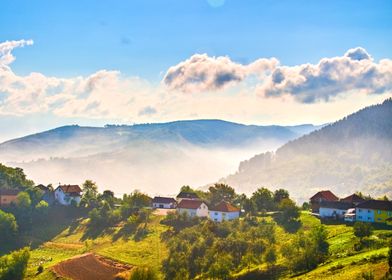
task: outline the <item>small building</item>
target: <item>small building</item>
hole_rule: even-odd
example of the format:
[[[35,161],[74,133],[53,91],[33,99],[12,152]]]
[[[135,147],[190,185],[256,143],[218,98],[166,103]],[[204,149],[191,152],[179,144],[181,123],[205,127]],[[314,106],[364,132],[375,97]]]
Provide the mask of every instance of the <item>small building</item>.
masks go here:
[[[176,201],[174,198],[166,197],[154,197],[152,201],[153,208],[157,208],[172,209],[176,208]]]
[[[16,202],[17,198],[18,193],[19,195],[19,190],[11,189],[0,189],[0,207],[7,206],[9,206],[12,202]]]
[[[201,200],[199,196],[195,193],[193,192],[189,192],[181,191],[177,196],[176,198],[178,203],[180,203],[182,199],[191,200]]]
[[[223,201],[221,202],[215,206],[210,208],[209,212],[209,216],[211,220],[218,222],[224,221],[225,220],[229,220],[238,219],[240,214],[240,209],[234,206],[227,202]]]
[[[344,219],[345,215],[349,209],[353,207],[353,204],[348,202],[336,201],[326,201],[324,200],[319,203],[319,214],[320,218],[329,218],[340,219]]]
[[[208,207],[204,202],[200,200],[183,199],[178,203],[177,207],[177,211],[179,214],[186,213],[187,213],[188,216],[193,217],[208,217]]]
[[[34,187],[39,190],[43,193],[41,200],[42,200],[48,203],[48,205],[53,205],[55,201],[56,201],[54,192],[52,187],[45,186],[41,184],[38,185]]]
[[[319,213],[320,203],[320,202],[325,201],[337,201],[340,199],[330,191],[328,190],[324,190],[326,191],[320,191],[310,198],[310,203],[311,209],[313,213]]]
[[[79,185],[59,185],[55,190],[54,192],[56,201],[62,205],[71,205],[73,201],[78,205],[80,203],[81,199],[81,195],[82,191]]]
[[[380,200],[369,200],[356,205],[356,220],[359,221],[366,222],[387,223],[387,219],[392,218],[392,202],[388,201]]]
[[[350,208],[350,210],[349,208],[344,216],[344,221],[347,222],[351,223],[355,222],[356,218],[356,209],[354,208]]]
[[[366,200],[364,199],[358,195],[357,194],[353,194],[351,195],[346,197],[340,200],[340,201],[345,202],[351,203],[355,205],[359,205],[358,204],[363,202]]]

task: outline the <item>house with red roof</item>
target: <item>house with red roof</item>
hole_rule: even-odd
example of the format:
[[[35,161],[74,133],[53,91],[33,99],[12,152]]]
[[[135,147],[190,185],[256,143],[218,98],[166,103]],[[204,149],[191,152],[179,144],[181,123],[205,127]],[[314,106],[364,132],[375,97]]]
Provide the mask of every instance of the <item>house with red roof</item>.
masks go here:
[[[0,207],[7,206],[9,206],[11,203],[16,202],[18,193],[19,193],[19,190],[11,189],[0,189]]]
[[[328,190],[323,190],[325,191],[320,191],[318,192],[310,198],[310,203],[311,209],[313,213],[319,213],[320,205],[321,202],[324,201],[338,201],[339,199],[337,196],[330,191]]]
[[[208,217],[209,210],[207,204],[200,200],[183,199],[178,203],[177,207],[177,211],[179,214],[186,213],[190,217]]]
[[[240,209],[227,202],[223,201],[218,204],[210,208],[209,213],[209,218],[214,221],[219,222],[226,220],[230,220],[237,219],[239,218],[240,210]]]
[[[358,195],[354,193],[355,194],[353,194],[342,199],[339,201],[351,203],[355,205],[357,205],[365,201],[365,199]]]
[[[55,199],[59,204],[64,205],[70,205],[73,203],[79,204],[81,200],[82,192],[81,188],[77,185],[60,185],[54,190],[55,195]]]

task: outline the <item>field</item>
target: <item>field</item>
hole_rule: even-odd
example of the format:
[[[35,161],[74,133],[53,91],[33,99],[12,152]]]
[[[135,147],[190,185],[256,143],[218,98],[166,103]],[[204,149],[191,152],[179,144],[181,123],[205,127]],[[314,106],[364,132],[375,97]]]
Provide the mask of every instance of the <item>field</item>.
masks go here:
[[[122,232],[122,225],[108,229],[103,232],[88,232],[86,227],[87,219],[81,219],[73,223],[50,240],[33,250],[29,264],[27,279],[56,279],[53,268],[58,272],[59,266],[64,268],[60,263],[70,258],[92,252],[96,256],[101,256],[113,261],[131,266],[149,266],[159,272],[162,260],[167,256],[167,250],[165,244],[160,237],[167,227],[159,224],[163,216],[153,215],[147,227],[148,233],[140,238],[133,235],[127,235]],[[373,235],[374,245],[370,248],[359,251],[354,250],[355,239],[351,225],[325,225],[328,231],[328,241],[330,245],[330,257],[327,261],[308,273],[297,275],[283,275],[284,279],[348,279],[361,279],[362,273],[372,271],[376,280],[384,276],[388,268],[386,257],[388,249],[382,239],[392,237],[392,231],[384,229],[375,230]],[[307,213],[303,211],[301,218],[305,232],[320,224],[320,221]],[[292,239],[295,234],[288,233],[282,228],[277,226],[278,247]],[[266,269],[266,265],[262,265],[236,273],[236,277],[243,276],[250,271]],[[41,263],[44,267],[44,272],[37,275],[37,268]],[[277,265],[284,265],[284,258],[278,255]],[[96,264],[95,260],[89,259],[90,263]],[[267,217],[268,221],[273,218]],[[160,279],[164,276],[159,274]]]
[[[166,257],[166,249],[160,238],[160,234],[167,228],[159,223],[162,217],[153,215],[147,227],[148,233],[140,239],[135,240],[135,236],[123,234],[121,231],[122,226],[114,227],[99,233],[88,233],[86,227],[87,219],[80,219],[77,226],[70,226],[64,230],[50,241],[44,243],[39,247],[32,251],[27,273],[27,279],[57,279],[52,270],[55,265],[70,258],[88,253],[92,253],[114,261],[132,266],[149,266],[158,271],[160,270],[161,260]],[[43,265],[44,269],[43,273],[37,274],[38,265]]]

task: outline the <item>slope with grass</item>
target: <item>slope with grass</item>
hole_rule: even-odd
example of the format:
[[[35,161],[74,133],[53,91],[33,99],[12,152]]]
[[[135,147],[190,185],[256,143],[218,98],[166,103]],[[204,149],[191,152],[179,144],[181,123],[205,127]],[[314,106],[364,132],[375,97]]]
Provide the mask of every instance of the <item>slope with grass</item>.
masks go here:
[[[162,260],[166,258],[168,253],[165,243],[161,238],[161,234],[169,228],[159,223],[163,217],[153,215],[147,225],[147,234],[141,237],[134,234],[127,234],[122,231],[122,225],[110,228],[102,232],[92,234],[87,231],[87,219],[82,218],[61,232],[50,241],[44,243],[32,251],[28,269],[27,279],[39,279],[44,280],[57,278],[50,268],[63,261],[82,254],[91,253],[111,259],[115,261],[133,266],[148,266],[159,272],[159,277],[164,278],[160,271]],[[386,239],[392,239],[392,231],[388,229],[375,229],[372,238],[372,246],[358,251],[354,249],[357,240],[350,225],[332,224],[325,224],[328,234],[328,241],[330,245],[330,255],[327,261],[311,271],[300,275],[296,275],[285,273],[281,275],[281,279],[352,279],[361,278],[362,273],[374,272],[375,279],[380,279],[386,273],[388,266],[386,257],[388,252]],[[268,268],[266,264],[262,264],[245,269],[233,275],[234,279],[252,279],[251,274],[260,275]],[[306,232],[320,225],[320,221],[306,212],[301,212],[302,229]],[[278,252],[282,245],[290,241],[295,237],[295,233],[288,233],[281,227],[277,225],[276,230]],[[285,260],[279,253],[276,266],[281,267],[285,265]],[[37,270],[41,263],[45,269],[43,273],[37,275]],[[272,221],[272,217],[264,217],[267,221]]]

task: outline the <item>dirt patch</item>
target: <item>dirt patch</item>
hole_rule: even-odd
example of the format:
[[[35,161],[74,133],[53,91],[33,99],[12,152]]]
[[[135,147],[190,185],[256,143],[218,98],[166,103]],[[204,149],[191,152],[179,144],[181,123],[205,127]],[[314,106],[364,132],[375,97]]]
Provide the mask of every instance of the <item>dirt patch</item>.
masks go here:
[[[68,278],[76,280],[105,280],[114,279],[117,274],[125,271],[131,269],[131,266],[119,263],[109,259],[90,253],[74,257],[67,260],[59,263],[53,267],[53,271],[59,276]]]
[[[171,212],[175,212],[177,210],[175,209],[163,209],[157,208],[159,209],[155,209],[153,213],[154,214],[160,216],[165,216],[169,213]]]

